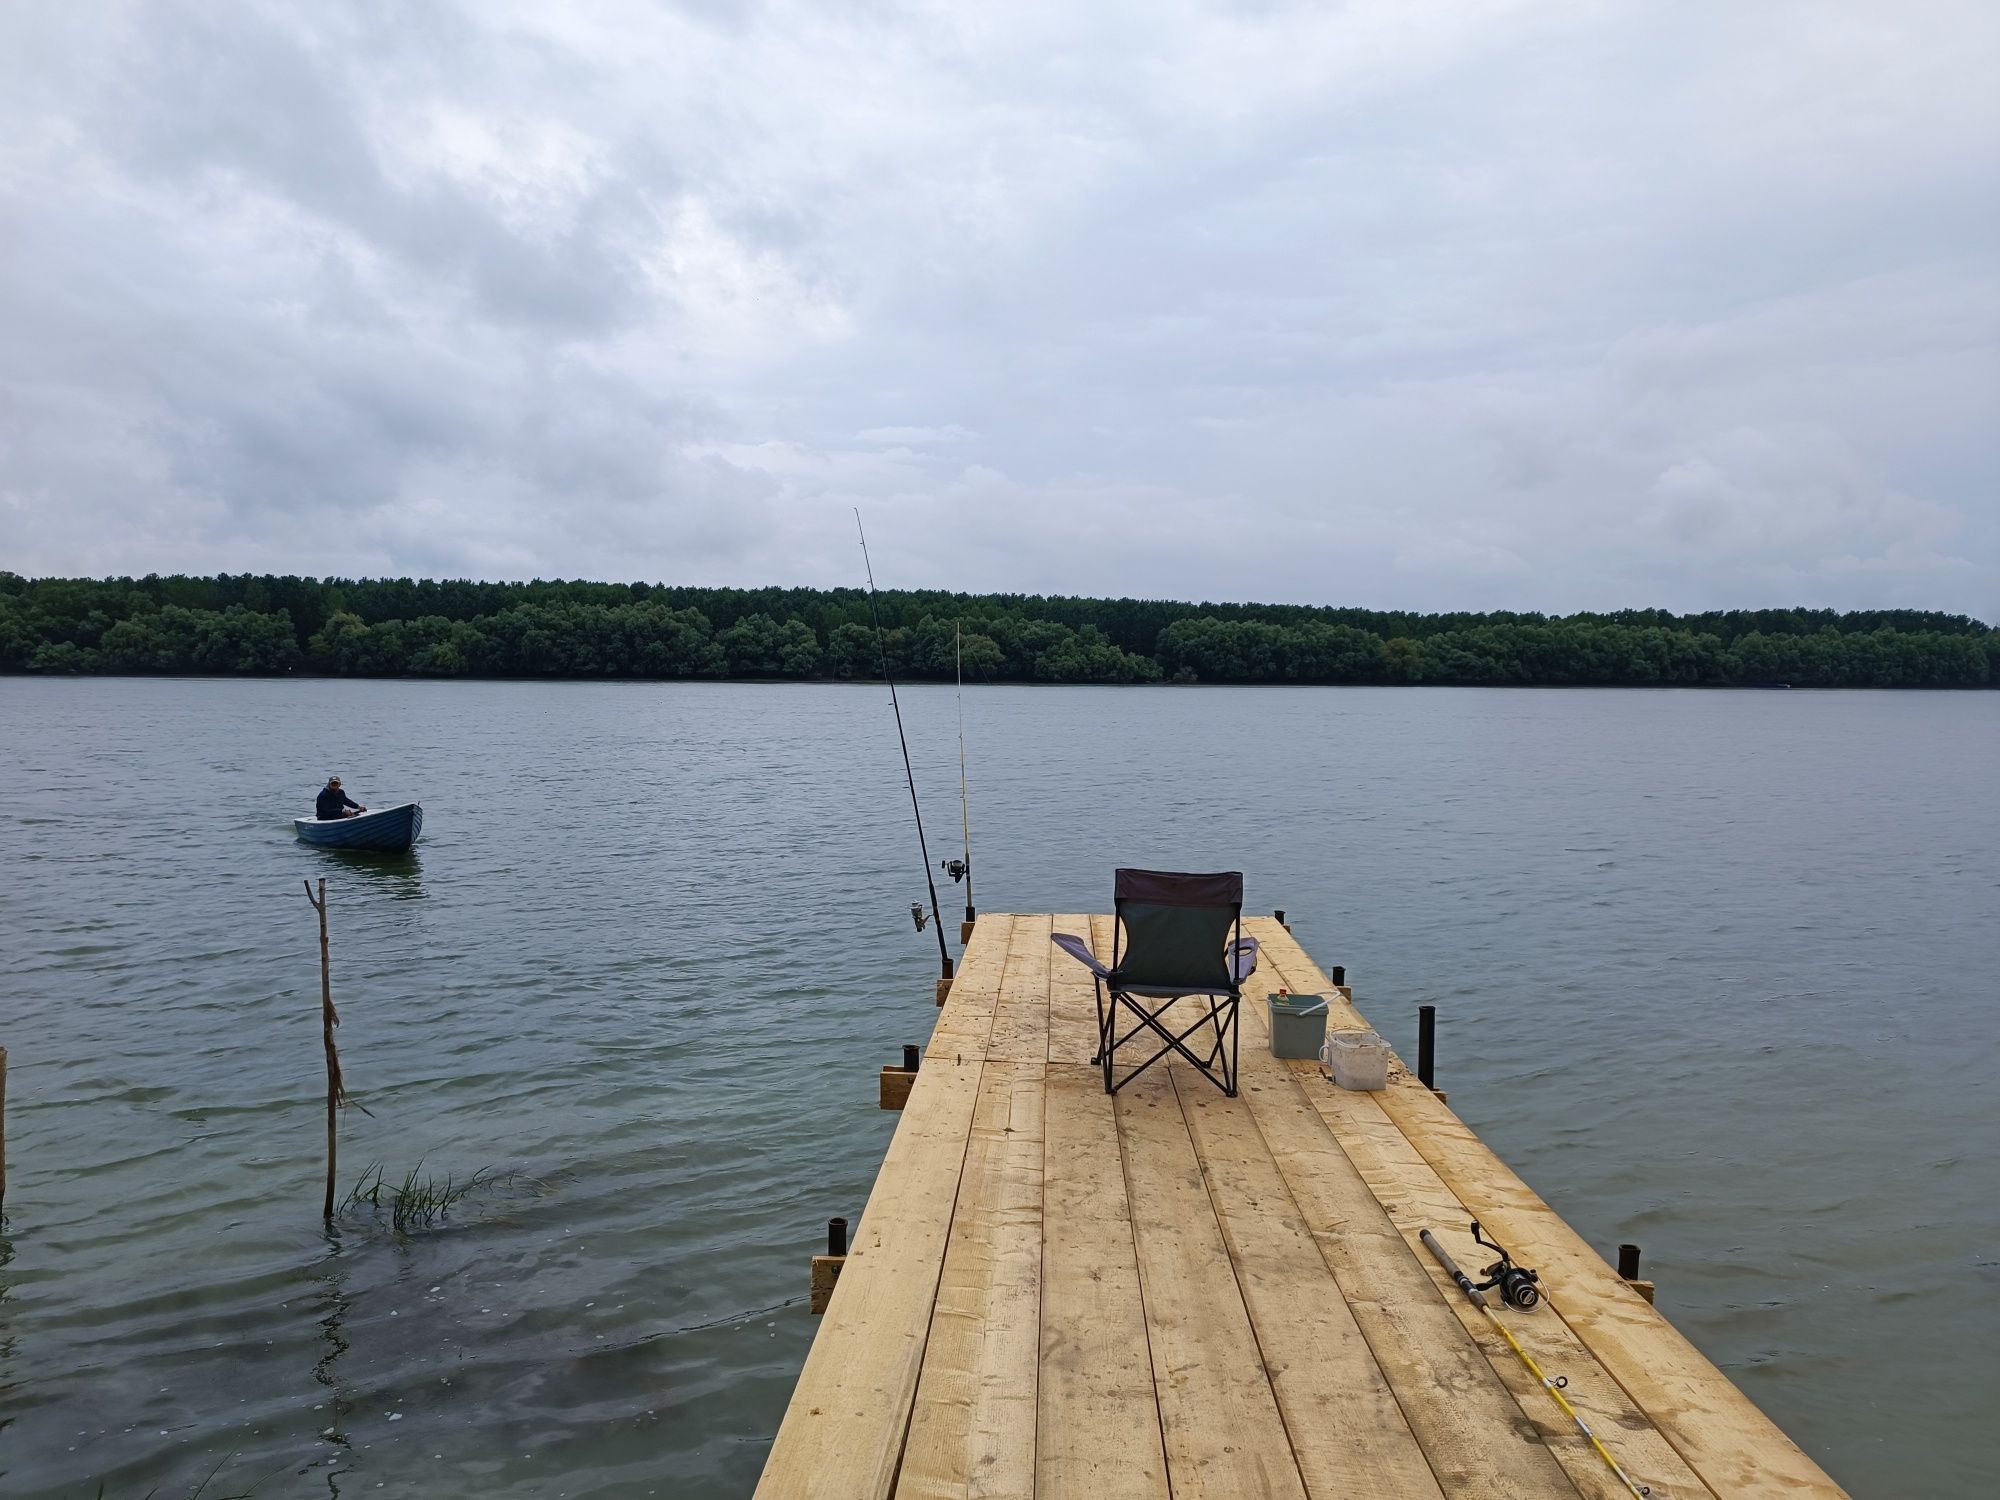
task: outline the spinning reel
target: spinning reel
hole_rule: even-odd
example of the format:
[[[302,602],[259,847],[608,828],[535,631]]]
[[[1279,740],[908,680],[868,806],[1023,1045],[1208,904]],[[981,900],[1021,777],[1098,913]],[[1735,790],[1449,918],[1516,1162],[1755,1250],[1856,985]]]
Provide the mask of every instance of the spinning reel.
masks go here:
[[[1510,1253],[1496,1241],[1486,1237],[1477,1221],[1472,1221],[1471,1230],[1474,1242],[1496,1253],[1499,1258],[1481,1272],[1489,1279],[1475,1284],[1478,1290],[1496,1289],[1505,1303],[1521,1311],[1530,1311],[1540,1303],[1539,1272],[1516,1265]]]
[[[940,868],[947,874],[954,884],[961,883],[967,874],[969,868],[967,862],[961,859],[947,859],[941,862]]]

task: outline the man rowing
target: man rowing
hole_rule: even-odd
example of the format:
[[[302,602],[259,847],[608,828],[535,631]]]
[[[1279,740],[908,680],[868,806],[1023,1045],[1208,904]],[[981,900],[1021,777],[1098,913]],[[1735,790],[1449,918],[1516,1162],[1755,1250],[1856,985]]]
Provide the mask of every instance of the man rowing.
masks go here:
[[[339,776],[330,777],[326,785],[317,795],[315,817],[323,821],[355,816],[368,810],[355,802],[345,794]]]

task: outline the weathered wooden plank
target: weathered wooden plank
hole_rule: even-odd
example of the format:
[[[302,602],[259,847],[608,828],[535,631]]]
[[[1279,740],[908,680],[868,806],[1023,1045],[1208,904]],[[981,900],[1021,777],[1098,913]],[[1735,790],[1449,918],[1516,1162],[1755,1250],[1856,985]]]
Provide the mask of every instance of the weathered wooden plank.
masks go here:
[[[1619,1280],[1614,1270],[1435,1095],[1404,1073],[1373,1099],[1462,1205],[1522,1259],[1543,1271],[1551,1305],[1708,1488],[1719,1495],[1781,1493],[1790,1496],[1839,1496],[1845,1493],[1674,1327]],[[1324,988],[1327,977],[1286,932],[1272,923],[1258,932],[1275,967],[1295,988]],[[1366,1024],[1348,1007],[1349,1024]]]
[[[1355,1500],[1436,1500],[1442,1492],[1417,1441],[1250,1113],[1248,1098],[1228,1099],[1186,1069],[1176,1069],[1175,1081],[1180,1103],[1302,1477],[1313,1500],[1351,1497]]]
[[[1466,1270],[1476,1273],[1493,1258],[1474,1244],[1466,1228],[1472,1216],[1389,1119],[1373,1095],[1327,1087],[1311,1090],[1311,1099],[1433,1283],[1437,1294],[1456,1314],[1581,1491],[1595,1500],[1623,1500],[1625,1489],[1477,1308],[1473,1307],[1419,1241],[1420,1231],[1429,1227]],[[1634,1477],[1651,1487],[1654,1500],[1709,1500],[1712,1494],[1549,1303],[1531,1314],[1517,1313],[1490,1296],[1516,1338],[1548,1373],[1566,1379],[1565,1395]]]
[[[1045,1078],[1041,1362],[1036,1441],[1036,1500],[1167,1500],[1169,1492],[1125,1179],[1120,1160],[1113,1106],[1095,1069],[1050,1065]]]
[[[1123,1087],[1114,1102],[1133,1220],[1149,1341],[1172,1492],[1177,1500],[1303,1500],[1306,1492],[1187,1125],[1165,1063]],[[1213,1088],[1196,1074],[1191,1086]]]
[[[1005,1061],[1046,1061],[1048,1051],[1051,957],[1055,952],[1050,937],[1052,918],[1046,914],[1014,916],[988,1047],[988,1058]]]
[[[1471,1216],[1385,1115],[1375,1094],[1355,1093],[1325,1085],[1314,1064],[1302,1060],[1281,1063],[1267,1055],[1268,1017],[1261,995],[1245,1031],[1256,1035],[1256,1069],[1289,1071],[1403,1239],[1413,1261],[1482,1352],[1498,1378],[1582,1494],[1596,1500],[1619,1500],[1624,1488],[1476,1308],[1472,1307],[1420,1243],[1419,1232],[1427,1226],[1453,1244]],[[1708,1497],[1710,1492],[1598,1362],[1592,1352],[1559,1317],[1518,1315],[1502,1310],[1517,1338],[1546,1368],[1570,1381],[1565,1393],[1634,1474],[1653,1487],[1656,1500]],[[1256,987],[1315,988],[1319,975],[1300,972],[1282,944],[1275,944]],[[1464,1262],[1475,1270],[1481,1262],[1469,1248]]]
[[[1042,1247],[1042,1062],[1026,1064],[989,1062],[984,1071],[904,1455],[894,1491],[898,1500],[1011,1500],[1034,1494]]]
[[[974,1058],[960,1065],[941,1058],[927,1061],[920,1071],[849,1250],[849,1255],[755,1491],[766,1500],[875,1500],[889,1492],[914,1396],[944,1256],[983,1063]]]
[[[983,1058],[988,1047],[1016,916],[989,912],[978,920],[973,938],[959,963],[951,994],[935,1019],[935,1027],[925,1048],[925,1057]]]
[[[1094,1055],[1097,1041],[1095,985],[1090,971],[1080,963],[1051,946],[1048,1062],[1086,1066]],[[1088,944],[1092,942],[1092,920],[1088,915],[1066,914],[1053,917],[1052,931],[1082,936]]]
[[[1378,1199],[1361,1177],[1308,1097],[1308,1085],[1268,1052],[1267,996],[1273,979],[1265,972],[1254,981],[1244,1006],[1243,1096],[1278,1169],[1444,1493],[1454,1500],[1572,1496],[1578,1493],[1479,1347],[1435,1288]]]

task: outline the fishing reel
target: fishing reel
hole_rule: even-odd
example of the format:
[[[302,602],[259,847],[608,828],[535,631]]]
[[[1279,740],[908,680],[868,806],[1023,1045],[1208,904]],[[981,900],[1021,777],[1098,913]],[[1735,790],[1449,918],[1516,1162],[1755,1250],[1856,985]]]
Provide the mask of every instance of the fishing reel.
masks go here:
[[[941,862],[940,868],[947,874],[954,884],[961,883],[969,871],[968,863],[961,859],[947,859]]]
[[[1475,1284],[1479,1290],[1496,1289],[1505,1303],[1521,1311],[1530,1311],[1540,1303],[1539,1273],[1535,1270],[1516,1265],[1510,1253],[1496,1241],[1485,1237],[1478,1221],[1472,1221],[1471,1230],[1475,1243],[1496,1253],[1499,1258],[1481,1272],[1489,1279]]]
[[[929,919],[928,913],[922,903],[913,901],[910,908],[910,914],[913,920],[916,930],[920,933],[925,930]]]

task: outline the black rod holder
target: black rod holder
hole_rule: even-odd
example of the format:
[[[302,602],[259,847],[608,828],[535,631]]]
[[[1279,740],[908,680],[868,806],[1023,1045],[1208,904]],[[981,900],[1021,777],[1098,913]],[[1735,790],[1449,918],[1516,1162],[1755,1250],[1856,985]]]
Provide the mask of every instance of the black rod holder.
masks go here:
[[[917,1071],[919,1066],[919,1047],[907,1043],[903,1047],[903,1071],[913,1072]]]
[[[1286,921],[1286,913],[1284,909],[1275,909],[1273,913],[1274,918],[1280,925],[1284,925]]]
[[[1345,965],[1334,965],[1329,968],[1331,983],[1337,987],[1346,986]]]
[[[1621,1243],[1618,1248],[1618,1273],[1621,1278],[1628,1281],[1639,1279],[1640,1246],[1629,1243]]]
[[[829,1219],[827,1233],[828,1256],[842,1257],[847,1254],[847,1219],[837,1216]]]
[[[1428,1088],[1434,1088],[1435,1034],[1436,1006],[1429,1004],[1418,1006],[1418,1052],[1417,1075],[1421,1083]]]

